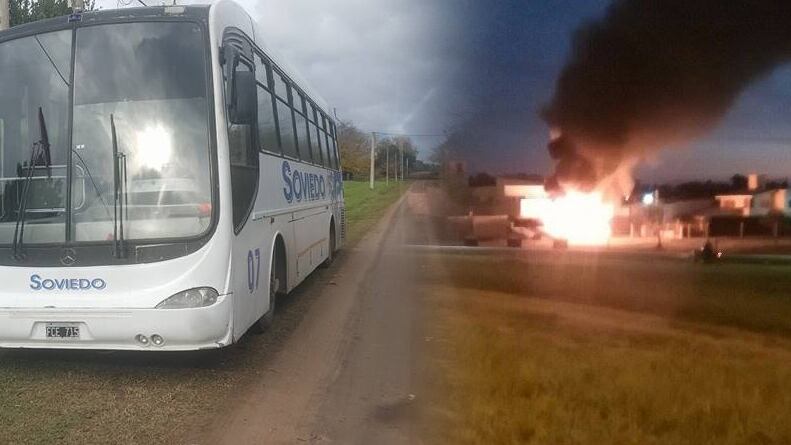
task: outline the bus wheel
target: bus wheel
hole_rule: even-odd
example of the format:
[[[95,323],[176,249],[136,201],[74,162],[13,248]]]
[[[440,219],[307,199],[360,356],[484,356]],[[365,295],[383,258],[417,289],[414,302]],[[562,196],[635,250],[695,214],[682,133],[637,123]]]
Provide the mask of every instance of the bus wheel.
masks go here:
[[[335,256],[336,243],[335,238],[335,229],[334,224],[331,224],[329,234],[329,246],[327,258],[325,260],[320,266],[324,268],[329,267],[333,263]]]
[[[269,309],[254,325],[252,329],[253,333],[260,334],[266,331],[273,324],[278,292],[280,288],[280,280],[278,276],[277,269],[279,263],[277,257],[274,257],[270,269],[269,294]]]

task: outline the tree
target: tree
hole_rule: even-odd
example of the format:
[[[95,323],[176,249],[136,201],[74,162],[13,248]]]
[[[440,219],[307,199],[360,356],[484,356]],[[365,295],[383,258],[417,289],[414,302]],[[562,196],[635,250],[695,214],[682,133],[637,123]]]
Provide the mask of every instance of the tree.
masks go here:
[[[415,144],[408,136],[385,136],[378,133],[375,150],[375,171],[378,179],[383,179],[388,166],[387,161],[389,157],[389,175],[394,180],[396,171],[401,175],[401,155],[403,152],[403,164],[409,166],[408,172],[431,170],[432,166],[417,161],[418,150]],[[352,174],[356,179],[365,180],[369,178],[370,166],[371,134],[362,131],[349,121],[338,123],[338,141],[342,159],[344,171]]]
[[[344,171],[350,173],[358,179],[368,178],[370,166],[370,135],[363,132],[356,127],[350,122],[340,122],[337,127],[338,135],[338,142]]]
[[[748,179],[746,176],[739,174],[734,174],[731,178],[731,183],[734,190],[743,190],[747,189],[748,185]]]
[[[495,186],[497,182],[497,178],[485,172],[481,172],[474,176],[469,176],[468,183],[470,187],[474,187]]]
[[[416,146],[412,140],[406,136],[394,136],[381,139],[378,141],[376,154],[377,170],[377,175],[384,175],[387,169],[387,162],[389,158],[389,171],[391,178],[395,178],[395,172],[398,171],[399,177],[401,176],[402,160],[404,166],[408,166],[407,174],[412,171],[416,171],[416,167],[423,164],[418,164],[417,157],[418,151]]]
[[[71,13],[72,9],[68,4],[68,0],[10,0],[9,4],[10,12],[10,26],[15,26],[49,18],[67,15]],[[95,0],[85,0],[84,6],[86,11],[92,11],[95,7]]]
[[[789,183],[787,179],[773,179],[775,180],[771,180],[766,183],[764,188],[768,190],[777,189],[785,189],[789,188]]]

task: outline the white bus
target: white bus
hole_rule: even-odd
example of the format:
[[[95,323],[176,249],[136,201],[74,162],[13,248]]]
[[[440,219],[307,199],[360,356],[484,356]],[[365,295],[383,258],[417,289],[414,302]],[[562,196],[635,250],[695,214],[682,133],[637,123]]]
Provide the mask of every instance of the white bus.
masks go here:
[[[277,296],[288,293],[320,265],[330,262],[344,239],[344,202],[335,124],[325,103],[266,49],[259,27],[239,5],[227,0],[207,6],[177,6],[98,11],[24,25],[0,33],[0,347],[147,350],[151,351],[208,349],[229,346],[249,330],[261,330],[271,322]]]

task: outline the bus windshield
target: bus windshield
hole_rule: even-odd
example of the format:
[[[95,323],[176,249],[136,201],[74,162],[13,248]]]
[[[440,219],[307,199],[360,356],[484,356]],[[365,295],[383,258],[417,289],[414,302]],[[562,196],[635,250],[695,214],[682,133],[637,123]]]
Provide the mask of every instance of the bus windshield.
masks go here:
[[[72,31],[64,31],[15,40],[0,45],[0,71],[4,81],[0,86],[0,164],[3,204],[0,219],[0,244],[11,243],[30,157],[31,145],[39,138],[38,107],[42,109],[49,135],[52,167],[48,169],[34,161],[28,189],[24,243],[94,242],[114,239],[116,191],[122,200],[125,239],[130,240],[172,239],[196,236],[205,232],[210,225],[212,209],[205,46],[200,26],[189,22],[136,22],[89,26],[75,30],[73,73],[71,59]],[[68,120],[69,93],[73,94],[72,119]],[[66,227],[66,212],[71,212],[70,227]],[[113,144],[112,126],[117,134]],[[121,155],[114,158],[114,148]],[[6,70],[16,73],[9,77]],[[67,140],[71,126],[71,141]]]
[[[64,241],[65,233],[66,190],[69,113],[71,31],[59,31],[10,41],[0,44],[0,244],[11,244],[19,214],[26,177],[29,171],[34,174],[28,189],[28,221],[37,228],[26,232],[25,241],[40,242]],[[38,115],[40,108],[47,126],[51,153],[49,175],[44,163],[35,162],[30,166],[33,144],[41,138]]]

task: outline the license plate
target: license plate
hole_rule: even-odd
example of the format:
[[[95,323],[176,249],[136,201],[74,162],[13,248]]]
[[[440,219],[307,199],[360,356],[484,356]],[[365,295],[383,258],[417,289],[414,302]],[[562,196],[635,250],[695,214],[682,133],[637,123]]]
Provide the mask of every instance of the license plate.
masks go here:
[[[46,338],[67,339],[78,339],[80,336],[80,327],[74,325],[60,324],[48,323],[46,326]]]

